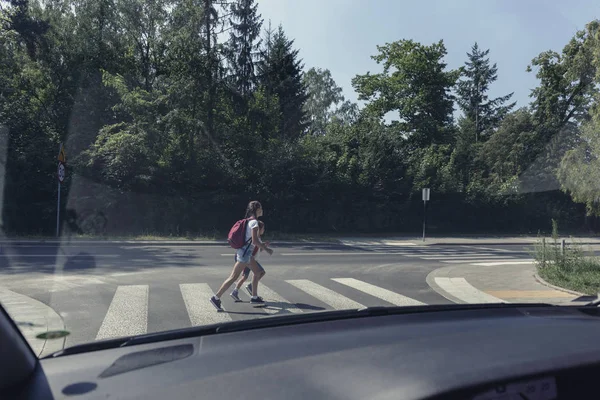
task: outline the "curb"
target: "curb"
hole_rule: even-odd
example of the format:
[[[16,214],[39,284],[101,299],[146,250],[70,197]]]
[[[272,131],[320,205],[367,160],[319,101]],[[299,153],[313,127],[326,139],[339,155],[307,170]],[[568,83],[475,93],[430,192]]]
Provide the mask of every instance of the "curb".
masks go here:
[[[0,294],[2,294],[3,300],[2,306],[20,329],[22,335],[26,340],[37,357],[42,357],[52,353],[63,349],[66,338],[56,339],[40,339],[36,336],[40,334],[51,331],[65,330],[64,322],[61,317],[54,309],[42,302],[30,297],[5,288],[0,287]],[[20,323],[30,323],[33,321],[39,321],[39,330],[34,330],[30,328],[21,328]]]
[[[539,276],[540,275],[536,272],[533,276],[536,281],[541,284],[552,289],[560,291],[574,295],[582,297],[585,296],[589,296],[589,295],[575,291],[560,287],[549,283]]]
[[[465,304],[465,302],[455,297],[443,289],[435,282],[435,278],[440,275],[442,270],[450,270],[455,267],[442,267],[434,270],[429,273],[426,277],[426,282],[431,289],[441,296],[453,303],[460,304]]]

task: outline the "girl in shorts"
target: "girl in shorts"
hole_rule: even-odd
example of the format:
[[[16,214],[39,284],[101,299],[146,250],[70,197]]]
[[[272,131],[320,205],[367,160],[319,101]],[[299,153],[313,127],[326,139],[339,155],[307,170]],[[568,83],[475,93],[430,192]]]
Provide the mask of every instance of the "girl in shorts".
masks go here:
[[[259,253],[259,248],[255,247],[251,257],[251,264],[256,264],[256,268],[258,268],[259,272],[258,274],[254,273],[253,278],[253,283],[255,276],[257,282],[264,277],[266,273],[264,269],[261,264],[257,260]],[[248,279],[250,272],[250,267],[246,267],[243,272],[241,277],[236,286],[230,295],[236,301],[242,301],[239,297],[239,290],[242,286],[244,282]],[[264,224],[262,221],[259,221],[259,239],[262,242],[261,238],[265,231]],[[249,283],[246,288],[251,297],[253,292],[253,284]],[[268,250],[269,242],[263,242]]]
[[[260,272],[258,267],[255,263],[251,263],[251,258],[254,248],[257,247],[261,250],[266,250],[270,255],[274,252],[259,240],[259,226],[257,218],[263,216],[263,210],[259,201],[253,201],[248,204],[245,218],[248,219],[246,226],[245,240],[248,244],[236,251],[236,261],[229,277],[225,280],[216,294],[210,298],[211,304],[218,310],[222,310],[220,298],[234,282],[238,279],[244,268],[250,267],[254,274],[253,279],[251,303],[263,303],[262,299],[257,296],[258,277]]]

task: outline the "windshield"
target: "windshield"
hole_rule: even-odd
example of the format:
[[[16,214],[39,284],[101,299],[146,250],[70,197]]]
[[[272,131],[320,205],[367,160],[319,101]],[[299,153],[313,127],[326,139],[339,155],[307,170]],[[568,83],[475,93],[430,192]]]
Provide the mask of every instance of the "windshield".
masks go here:
[[[600,240],[595,236],[600,226],[600,109],[600,30],[598,2],[524,2],[216,0],[0,0],[0,200],[1,206],[0,301],[39,357],[77,344],[223,322],[375,306],[403,306],[478,303],[541,303],[579,305],[594,300],[600,286]]]

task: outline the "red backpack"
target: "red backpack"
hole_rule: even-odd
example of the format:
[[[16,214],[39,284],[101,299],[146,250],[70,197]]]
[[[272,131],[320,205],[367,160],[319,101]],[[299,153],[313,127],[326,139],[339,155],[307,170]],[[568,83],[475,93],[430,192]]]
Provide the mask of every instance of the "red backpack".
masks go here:
[[[239,249],[243,247],[250,242],[250,238],[247,242],[245,239],[246,229],[248,221],[253,218],[238,220],[229,231],[228,242],[231,247],[235,249]]]

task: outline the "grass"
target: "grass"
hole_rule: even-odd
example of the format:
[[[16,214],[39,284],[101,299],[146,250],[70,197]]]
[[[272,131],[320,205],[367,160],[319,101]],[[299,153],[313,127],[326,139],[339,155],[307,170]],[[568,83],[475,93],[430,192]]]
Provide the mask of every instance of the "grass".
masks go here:
[[[539,275],[548,282],[554,285],[591,295],[596,295],[600,290],[600,259],[591,252],[586,253],[582,246],[575,242],[571,243],[562,250],[561,243],[558,238],[558,228],[556,222],[553,220],[553,231],[551,240],[540,239],[535,247],[534,254]]]

